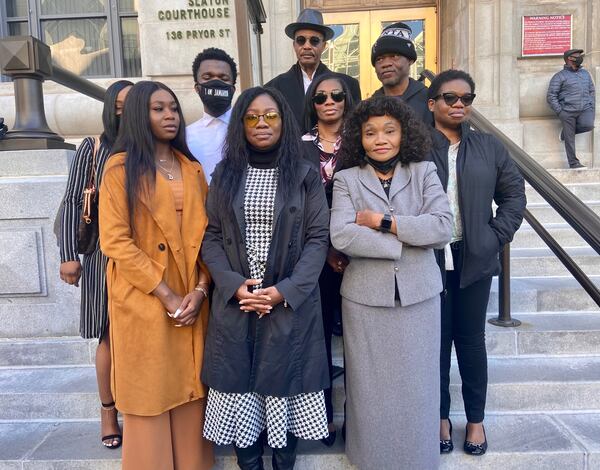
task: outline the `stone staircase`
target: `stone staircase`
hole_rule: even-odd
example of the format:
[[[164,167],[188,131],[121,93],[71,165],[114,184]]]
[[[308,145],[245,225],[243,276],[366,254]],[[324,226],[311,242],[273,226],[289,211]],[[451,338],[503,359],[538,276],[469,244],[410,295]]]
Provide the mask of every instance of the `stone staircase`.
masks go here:
[[[566,470],[600,470],[600,310],[554,258],[528,226],[523,225],[512,244],[512,297],[513,315],[524,323],[517,329],[505,329],[488,325],[489,381],[486,429],[490,446],[488,453],[481,459],[467,456],[461,451],[465,426],[457,367],[453,367],[452,385],[455,452],[442,458],[441,469]],[[47,325],[38,323],[43,306],[40,302],[40,312],[23,312],[23,318],[13,321],[11,326],[0,326],[0,470],[111,470],[120,468],[120,451],[105,450],[99,443],[99,410],[93,363],[95,343],[76,337],[77,312],[73,307],[62,312],[63,319],[46,319]],[[528,190],[529,208],[596,280],[600,275],[600,258],[540,199]],[[296,469],[301,470],[347,470],[351,468],[344,454],[340,433],[336,445],[329,450],[319,443],[301,443]],[[600,170],[552,172],[595,211],[600,211]],[[231,449],[217,450],[217,469],[237,469]],[[336,419],[340,423],[343,400],[343,382],[339,378],[334,384]],[[497,311],[497,287],[494,281],[489,309],[490,317]],[[335,362],[341,365],[341,338],[335,338]],[[0,320],[7,317],[0,307]],[[50,267],[47,276],[55,276]]]

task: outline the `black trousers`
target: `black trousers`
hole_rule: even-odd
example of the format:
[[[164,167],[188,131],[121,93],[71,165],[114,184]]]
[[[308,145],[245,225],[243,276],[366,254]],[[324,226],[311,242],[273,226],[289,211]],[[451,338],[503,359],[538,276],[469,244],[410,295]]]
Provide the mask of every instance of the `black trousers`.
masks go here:
[[[333,423],[332,387],[333,374],[332,353],[332,341],[333,329],[335,322],[341,311],[341,303],[340,288],[342,279],[342,275],[336,272],[326,262],[319,279],[322,312],[324,332],[330,380],[330,388],[324,390],[325,401],[328,423]]]
[[[455,347],[462,384],[462,393],[467,420],[472,423],[478,423],[484,420],[488,376],[487,371],[487,355],[485,341],[486,314],[492,278],[488,277],[478,281],[464,288],[460,289],[460,268],[462,264],[462,241],[451,245],[455,270],[446,272],[446,285],[445,294],[442,294],[440,369],[441,398],[440,411],[440,419],[447,419],[450,411],[450,394],[449,390],[452,342]]]
[[[593,130],[594,126],[594,120],[595,114],[594,109],[588,109],[579,113],[575,113],[564,111],[559,114],[559,118],[563,126],[562,135],[569,165],[572,166],[580,162],[576,156],[575,143],[575,135]]]

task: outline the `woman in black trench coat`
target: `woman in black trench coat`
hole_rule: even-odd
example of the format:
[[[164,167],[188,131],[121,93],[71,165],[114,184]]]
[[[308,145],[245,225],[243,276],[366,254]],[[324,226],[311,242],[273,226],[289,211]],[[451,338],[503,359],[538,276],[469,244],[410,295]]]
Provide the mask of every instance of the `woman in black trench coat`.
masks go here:
[[[321,439],[328,435],[323,389],[330,387],[322,323],[318,280],[328,249],[328,207],[319,174],[306,162],[298,157],[301,153],[301,143],[295,121],[287,104],[276,90],[258,87],[242,92],[233,109],[222,160],[213,174],[207,202],[208,225],[202,248],[202,257],[215,283],[201,380],[210,387],[204,433],[207,438],[221,445],[233,443],[241,469],[262,469],[262,445],[259,435],[266,428],[269,446],[273,448],[273,469],[292,469],[295,461],[297,439]]]

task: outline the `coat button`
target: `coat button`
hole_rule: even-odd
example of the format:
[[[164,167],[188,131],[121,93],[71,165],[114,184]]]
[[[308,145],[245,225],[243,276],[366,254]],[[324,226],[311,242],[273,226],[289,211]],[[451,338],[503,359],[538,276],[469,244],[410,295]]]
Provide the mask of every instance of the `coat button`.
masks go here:
[[[289,211],[290,213],[294,213],[296,211],[296,207],[295,206],[291,206],[293,207],[290,207]]]
[[[226,244],[231,245],[232,241],[231,238],[226,238]]]
[[[389,210],[392,214],[394,212],[394,208],[393,206],[389,206]]]
[[[398,267],[394,267],[394,271],[397,272],[399,271],[399,268]]]
[[[165,251],[166,247],[165,244],[161,243],[158,244],[158,249],[161,251]]]

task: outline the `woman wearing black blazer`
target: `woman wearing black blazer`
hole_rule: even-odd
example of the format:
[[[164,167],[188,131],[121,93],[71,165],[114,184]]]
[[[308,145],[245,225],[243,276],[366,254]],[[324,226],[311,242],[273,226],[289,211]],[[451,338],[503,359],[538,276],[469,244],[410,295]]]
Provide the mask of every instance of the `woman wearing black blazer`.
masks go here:
[[[233,109],[222,160],[213,174],[206,207],[209,220],[202,247],[202,256],[215,284],[205,349],[201,380],[210,387],[204,432],[205,437],[220,445],[234,444],[240,468],[250,470],[262,469],[263,443],[259,436],[266,429],[268,445],[273,449],[273,469],[291,470],[295,463],[297,438],[317,440],[328,436],[324,392],[329,385],[318,282],[328,248],[328,209],[319,174],[305,161],[298,158],[302,151],[294,116],[280,93],[273,89],[257,87],[242,92]]]
[[[452,342],[455,346],[462,383],[462,392],[467,420],[466,438],[463,446],[466,453],[473,455],[483,455],[488,447],[483,425],[487,385],[487,359],[485,341],[486,314],[492,277],[500,272],[499,253],[503,245],[510,242],[521,223],[526,203],[523,178],[504,147],[495,137],[470,130],[468,120],[475,95],[475,84],[467,73],[457,70],[449,70],[439,74],[429,88],[429,108],[434,114],[433,146],[430,157],[436,165],[441,182],[448,195],[453,216],[453,230],[451,242],[439,258],[445,280],[445,289],[442,301],[441,357],[440,453],[447,453],[453,450],[451,436],[449,378]],[[498,205],[495,215],[492,210],[492,201]]]
[[[329,207],[331,208],[334,172],[340,168],[341,160],[337,158],[340,147],[343,119],[353,107],[353,100],[347,84],[337,75],[328,73],[314,79],[307,91],[305,102],[305,128],[310,130],[302,138],[305,154],[309,161],[319,173],[324,187]],[[330,244],[326,261],[319,279],[322,312],[330,380],[333,380],[333,369],[331,344],[335,322],[341,323],[341,304],[340,287],[344,270],[348,263],[347,257],[335,249]],[[337,438],[333,418],[332,387],[325,390],[329,435],[321,441],[327,446],[332,446]]]

